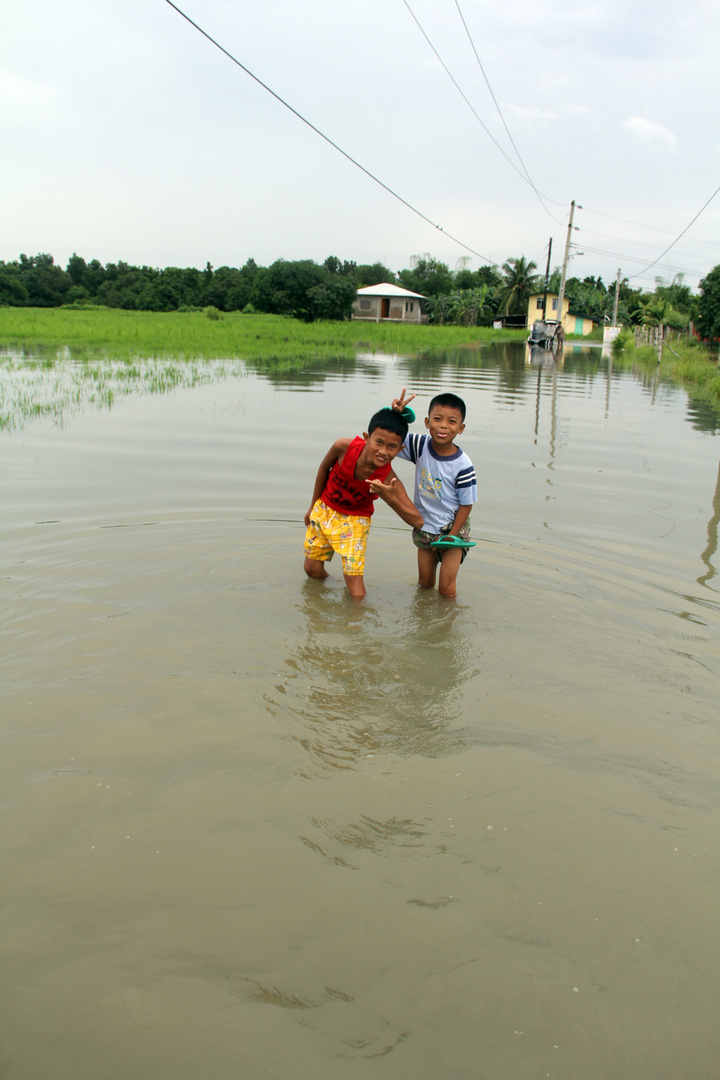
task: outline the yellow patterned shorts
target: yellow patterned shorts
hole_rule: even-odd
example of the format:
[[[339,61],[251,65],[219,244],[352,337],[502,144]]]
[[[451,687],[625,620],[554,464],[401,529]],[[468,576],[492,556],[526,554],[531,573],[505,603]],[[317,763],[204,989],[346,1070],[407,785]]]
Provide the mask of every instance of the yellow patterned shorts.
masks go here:
[[[344,574],[350,576],[363,576],[367,540],[371,523],[371,518],[339,513],[318,499],[311,510],[310,524],[307,530],[304,545],[304,551],[307,558],[320,561],[329,561],[335,552],[341,555]]]

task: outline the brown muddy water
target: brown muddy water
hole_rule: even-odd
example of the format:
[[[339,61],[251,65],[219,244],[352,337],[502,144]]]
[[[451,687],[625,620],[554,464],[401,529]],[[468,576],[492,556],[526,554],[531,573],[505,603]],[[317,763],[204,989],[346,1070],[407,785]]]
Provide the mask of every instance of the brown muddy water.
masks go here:
[[[108,409],[76,407],[62,421],[30,420],[1,436],[3,648],[2,717],[2,1080],[355,1080],[716,1080],[720,1058],[720,913],[718,899],[720,660],[718,418],[676,389],[613,370],[598,350],[567,350],[564,366],[546,366],[507,346],[413,360],[376,356],[287,375],[253,371],[160,396],[130,395]],[[452,389],[468,401],[467,429],[459,442],[477,465],[479,498],[471,520],[477,545],[460,571],[457,603],[416,591],[414,551],[405,525],[381,504],[370,537],[364,605],[349,601],[338,573],[326,586],[302,578],[303,521],[319,460],[336,437],[355,434],[404,384],[416,391],[419,417],[437,389]],[[409,488],[412,467],[397,463]]]

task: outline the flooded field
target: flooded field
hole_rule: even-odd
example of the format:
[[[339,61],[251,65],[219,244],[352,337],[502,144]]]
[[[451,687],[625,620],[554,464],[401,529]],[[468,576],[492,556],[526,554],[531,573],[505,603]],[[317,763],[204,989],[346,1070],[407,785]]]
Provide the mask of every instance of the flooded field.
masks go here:
[[[567,349],[564,365],[548,365],[516,344],[409,359],[375,355],[284,374],[243,366],[131,394],[68,393],[55,414],[24,418],[0,437],[2,520],[2,1075],[5,1080],[253,1080],[271,1076],[305,1080],[716,1080],[720,1055],[719,765],[720,761],[720,419],[677,389],[613,370],[598,349]],[[456,603],[417,589],[415,554],[406,525],[380,504],[370,534],[364,604],[349,601],[338,568],[324,586],[302,575],[303,522],[319,461],[337,436],[358,434],[403,385],[416,392],[417,431],[433,392],[452,389],[468,402],[467,427],[460,441],[479,475],[472,550],[459,575]],[[69,360],[56,394],[76,382]],[[396,471],[411,489],[412,466],[398,461]]]

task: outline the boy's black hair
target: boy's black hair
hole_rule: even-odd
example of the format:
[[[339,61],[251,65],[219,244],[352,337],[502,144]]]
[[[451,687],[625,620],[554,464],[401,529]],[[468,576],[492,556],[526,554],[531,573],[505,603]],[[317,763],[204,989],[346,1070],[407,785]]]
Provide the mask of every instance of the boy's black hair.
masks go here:
[[[399,436],[404,443],[408,432],[408,426],[407,422],[401,414],[391,408],[386,407],[380,410],[373,415],[368,425],[368,434],[371,434],[377,428],[390,432]]]
[[[460,412],[463,423],[466,415],[466,409],[465,402],[458,396],[452,393],[442,393],[435,396],[431,401],[428,408],[428,417],[434,406],[439,405],[455,409]]]

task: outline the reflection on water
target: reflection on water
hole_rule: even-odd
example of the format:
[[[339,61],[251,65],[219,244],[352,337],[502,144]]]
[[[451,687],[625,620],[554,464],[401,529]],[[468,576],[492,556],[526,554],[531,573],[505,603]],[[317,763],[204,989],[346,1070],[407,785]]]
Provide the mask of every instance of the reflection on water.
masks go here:
[[[281,712],[301,722],[293,737],[308,751],[313,764],[321,769],[351,769],[372,753],[420,754],[431,757],[459,752],[467,742],[467,733],[457,728],[460,701],[466,682],[478,672],[481,658],[463,627],[464,612],[456,605],[438,607],[435,596],[415,595],[408,610],[389,626],[383,620],[384,611],[370,602],[354,611],[331,589],[307,581],[301,611],[303,624],[292,654],[285,659],[285,676],[267,703],[274,716]]]
[[[717,878],[720,637],[717,536],[720,519],[717,420],[678,390],[617,369],[596,349],[566,350],[563,364],[534,363],[520,345],[413,357],[371,356],[286,370],[240,370],[165,394],[142,393],[69,411],[60,427],[40,417],[2,435],[4,669],[2,690],[3,1080],[91,1080],[295,1077],[477,1080],[477,1076],[716,1080],[720,999]],[[302,520],[318,461],[336,437],[354,434],[404,385],[418,393],[418,415],[438,388],[458,391],[469,405],[463,441],[480,477],[473,550],[461,569],[457,604],[416,588],[416,551],[405,526],[379,506],[368,551],[366,603],[351,604],[340,576],[320,586],[302,575]]]
[[[705,585],[717,572],[717,568],[711,560],[717,555],[718,545],[718,525],[720,521],[720,466],[719,466],[717,482],[712,503],[713,513],[708,525],[707,533],[708,541],[707,545],[701,556],[703,562],[707,568],[707,573],[697,579],[698,584]]]
[[[108,408],[127,395],[162,393],[257,374],[279,389],[318,390],[331,381],[361,377],[378,382],[395,361],[412,374],[417,386],[433,385],[439,372],[452,378],[477,375],[486,386],[489,375],[505,399],[521,401],[538,366],[556,374],[567,365],[574,382],[606,380],[608,405],[613,374],[612,352],[572,343],[557,353],[517,342],[499,342],[492,345],[459,347],[416,354],[411,360],[379,353],[359,353],[352,359],[269,358],[261,360],[188,360],[169,357],[115,359],[110,355],[85,355],[81,350],[45,349],[42,354],[24,350],[0,349],[0,430],[17,428],[34,419],[49,418],[60,424],[88,407]],[[688,415],[699,430],[720,431],[720,413],[711,403],[689,398]],[[674,396],[685,394],[666,380],[661,380],[659,369],[633,368],[630,375],[655,397],[660,389]],[[618,372],[620,379],[629,373]]]

